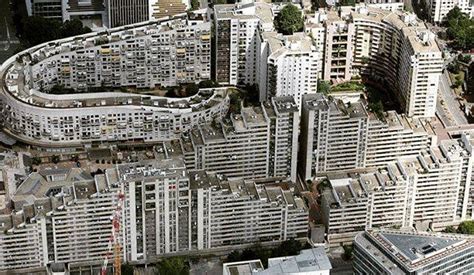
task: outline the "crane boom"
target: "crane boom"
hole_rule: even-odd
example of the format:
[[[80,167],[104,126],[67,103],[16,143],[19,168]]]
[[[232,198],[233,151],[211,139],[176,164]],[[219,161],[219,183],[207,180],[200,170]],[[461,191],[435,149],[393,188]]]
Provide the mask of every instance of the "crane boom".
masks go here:
[[[118,194],[118,201],[113,213],[112,220],[112,228],[108,246],[107,251],[104,256],[103,263],[101,269],[101,275],[107,275],[107,267],[109,259],[113,254],[113,261],[114,275],[121,275],[121,261],[122,263],[121,254],[122,248],[120,242],[120,227],[122,220],[122,210],[124,199],[125,197],[123,193],[119,191]]]

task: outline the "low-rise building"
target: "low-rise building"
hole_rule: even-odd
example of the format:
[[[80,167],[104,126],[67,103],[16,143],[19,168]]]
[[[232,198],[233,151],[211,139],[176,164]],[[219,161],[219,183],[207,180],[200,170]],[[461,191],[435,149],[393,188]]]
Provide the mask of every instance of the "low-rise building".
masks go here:
[[[437,273],[468,274],[474,272],[474,240],[472,237],[459,235],[420,232],[416,233],[390,230],[367,230],[369,231],[359,233],[354,240],[354,256],[353,265],[355,274],[430,274]]]

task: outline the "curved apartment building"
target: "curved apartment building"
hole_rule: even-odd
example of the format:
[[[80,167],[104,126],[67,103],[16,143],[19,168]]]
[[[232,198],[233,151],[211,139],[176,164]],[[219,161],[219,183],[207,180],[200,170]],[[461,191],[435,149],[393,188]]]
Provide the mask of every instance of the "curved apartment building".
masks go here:
[[[338,10],[321,10],[315,14],[316,21],[324,26],[326,30],[325,36],[324,79],[337,81],[348,80],[355,75],[364,75],[396,92],[403,109],[408,116],[421,117],[430,117],[435,116],[437,89],[443,65],[442,54],[435,41],[434,34],[430,32],[422,21],[418,20],[414,14],[406,13],[399,11],[391,11],[363,6],[354,7],[343,7]]]
[[[1,87],[0,94],[1,123],[5,131],[18,139],[31,144],[54,146],[78,146],[85,143],[128,140],[153,141],[177,138],[181,131],[189,130],[199,122],[208,121],[227,112],[229,102],[226,88],[200,90],[197,94],[186,98],[169,98],[161,96],[160,87],[176,86],[182,83],[196,83],[210,78],[210,23],[198,16],[187,17],[183,15],[165,21],[140,23],[99,33],[93,33],[43,44],[22,52],[6,61],[0,68]],[[52,94],[51,90],[62,90],[61,94]],[[69,93],[64,95],[65,88]]]

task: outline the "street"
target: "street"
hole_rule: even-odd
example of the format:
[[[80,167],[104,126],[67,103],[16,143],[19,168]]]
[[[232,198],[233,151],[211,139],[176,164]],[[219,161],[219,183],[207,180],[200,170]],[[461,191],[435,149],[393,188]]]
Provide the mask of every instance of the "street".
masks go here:
[[[462,110],[460,109],[460,105],[457,99],[457,96],[451,88],[448,73],[446,70],[440,77],[439,90],[439,99],[437,107],[437,112],[439,116],[443,116],[448,117],[450,124],[445,126],[451,126],[469,124]],[[441,104],[441,100],[443,100],[445,104]]]
[[[19,41],[15,35],[16,31],[13,23],[11,14],[10,9],[10,4],[9,0],[0,0],[0,64],[13,55],[19,45]]]

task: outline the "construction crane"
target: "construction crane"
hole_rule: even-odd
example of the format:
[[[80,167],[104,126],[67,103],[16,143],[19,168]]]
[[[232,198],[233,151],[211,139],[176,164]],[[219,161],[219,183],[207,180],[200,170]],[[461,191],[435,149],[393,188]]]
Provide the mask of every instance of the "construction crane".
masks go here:
[[[119,191],[118,194],[118,201],[113,213],[112,220],[112,229],[109,241],[107,253],[104,256],[104,260],[101,269],[101,275],[107,275],[107,267],[109,259],[113,253],[113,265],[114,275],[121,275],[121,256],[120,233],[120,229],[122,214],[122,210],[125,197],[123,193]]]

